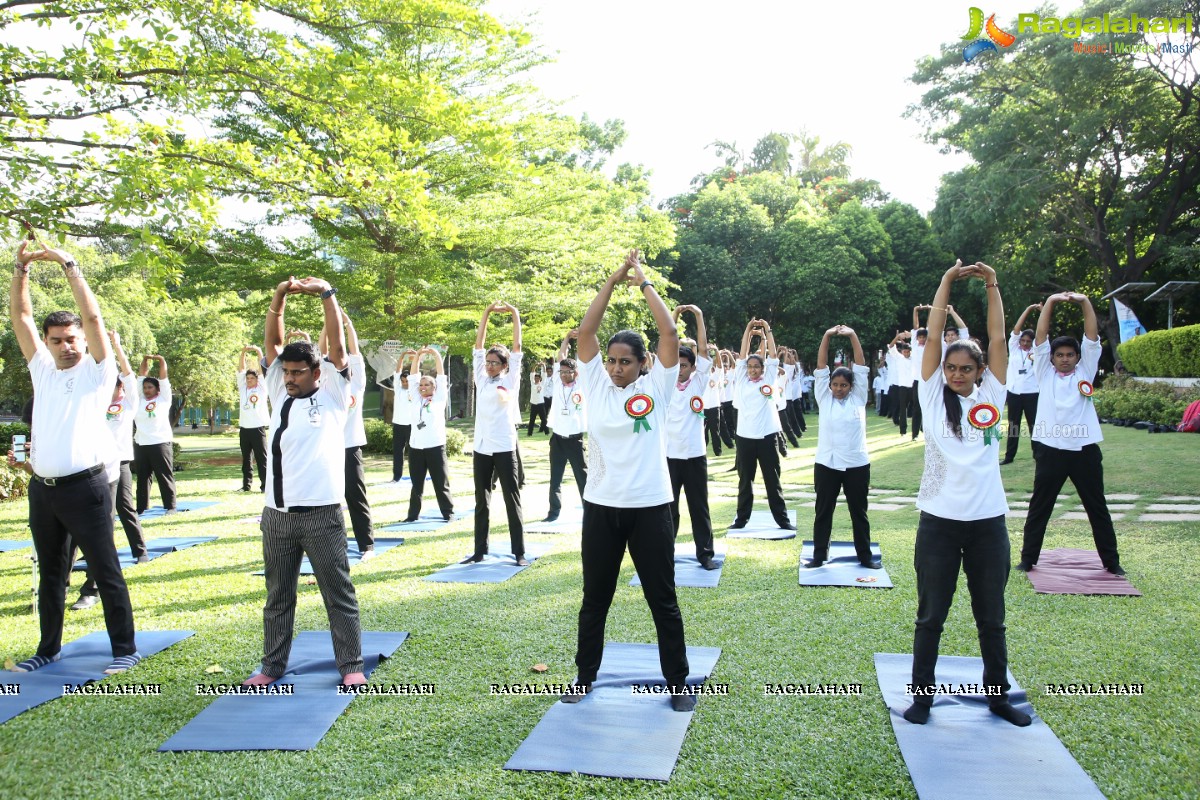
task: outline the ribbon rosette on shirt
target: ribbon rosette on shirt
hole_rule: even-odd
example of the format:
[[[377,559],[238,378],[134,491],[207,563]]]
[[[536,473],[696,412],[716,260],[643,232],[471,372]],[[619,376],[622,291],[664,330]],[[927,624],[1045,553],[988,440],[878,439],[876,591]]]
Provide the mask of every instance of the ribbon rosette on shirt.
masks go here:
[[[120,416],[122,408],[121,403],[113,403],[107,408],[106,419],[111,420]]]
[[[502,386],[497,386],[496,393],[498,402],[503,405],[507,405],[509,401],[509,393],[506,387]]]
[[[646,418],[653,410],[654,402],[650,396],[643,394],[636,394],[629,398],[625,405],[626,414],[635,420],[633,432],[638,433],[643,429],[650,432],[651,428]]]
[[[256,406],[258,402],[258,397],[257,393],[253,393],[255,394],[250,394],[248,399],[252,406]]]
[[[580,410],[582,404],[583,398],[581,393],[576,392],[571,395],[571,401],[575,406],[576,410]]]
[[[145,409],[148,417],[155,417],[156,402],[152,401],[146,404]]]
[[[773,395],[773,385],[765,383],[760,387],[760,393],[766,398],[770,399]]]
[[[1081,380],[1078,384],[1078,390],[1080,394],[1086,398],[1092,397],[1094,390],[1093,384],[1085,380]]]
[[[995,405],[988,403],[978,403],[968,411],[968,420],[972,426],[984,432],[984,444],[988,445],[993,439],[999,441],[999,433],[996,429],[1001,417],[1000,411]]]
[[[702,397],[698,396],[694,396],[690,398],[689,403],[691,410],[697,414],[703,414],[704,410],[704,405]]]

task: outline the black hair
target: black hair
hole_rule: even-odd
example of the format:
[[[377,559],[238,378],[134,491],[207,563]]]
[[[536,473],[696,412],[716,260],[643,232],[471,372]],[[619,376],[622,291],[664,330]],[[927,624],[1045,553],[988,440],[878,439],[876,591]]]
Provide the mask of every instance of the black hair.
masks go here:
[[[834,369],[830,376],[830,383],[836,378],[843,378],[853,387],[855,380],[854,372],[850,368],[843,366]]]
[[[120,375],[118,375],[115,383],[114,390],[123,386],[122,380]]]
[[[1051,355],[1060,347],[1069,347],[1073,349],[1077,357],[1081,356],[1080,344],[1074,337],[1068,336],[1060,336],[1051,341],[1050,351]]]
[[[962,440],[962,407],[958,400],[959,396],[946,383],[943,387],[943,400],[946,411],[946,420],[953,430],[955,437]],[[985,364],[983,353],[979,345],[968,339],[960,339],[948,346],[943,356],[943,365],[950,355],[957,352],[966,352],[976,364],[980,374],[977,378],[981,377]]]
[[[148,376],[144,378],[144,382],[152,385],[156,391],[160,390],[160,384],[159,379],[152,377]]]
[[[746,359],[747,365],[751,359],[758,359],[760,368],[765,370],[765,360],[760,355],[756,354],[749,354]]]
[[[577,370],[577,365],[575,360],[571,358],[563,358],[559,363],[560,369],[564,367],[573,370]]]
[[[494,355],[501,361],[504,368],[508,368],[510,352],[508,348],[502,345],[494,345],[486,351],[485,357],[486,359],[486,355]]]
[[[82,328],[82,319],[76,314],[69,311],[55,311],[48,315],[44,320],[42,325],[43,335],[48,335],[49,328],[54,327],[69,327],[74,326]]]
[[[1035,332],[1031,329],[1026,329],[1021,331],[1018,336],[1018,339],[1023,338],[1035,339]]]
[[[402,379],[406,378],[410,375],[410,371],[406,368],[401,371],[400,376]]]
[[[253,375],[258,378],[259,374],[256,370],[252,369],[248,369],[245,374],[247,377]]]
[[[694,351],[689,347],[685,346],[681,346],[679,350],[679,355],[681,359],[687,359],[693,368],[696,363],[696,357]]]
[[[304,363],[311,369],[315,371],[319,368],[320,360],[314,345],[310,342],[299,341],[286,344],[278,358],[281,362]]]
[[[928,336],[928,328],[920,328],[916,330],[916,336]]]
[[[628,329],[618,331],[611,337],[608,343],[608,349],[614,344],[624,344],[630,347],[636,360],[643,365],[640,371],[641,375],[647,372],[645,365],[647,359],[647,351],[645,341],[641,333]]]
[[[901,351],[906,350],[911,351],[911,346],[907,341],[902,341],[897,344],[897,350]]]

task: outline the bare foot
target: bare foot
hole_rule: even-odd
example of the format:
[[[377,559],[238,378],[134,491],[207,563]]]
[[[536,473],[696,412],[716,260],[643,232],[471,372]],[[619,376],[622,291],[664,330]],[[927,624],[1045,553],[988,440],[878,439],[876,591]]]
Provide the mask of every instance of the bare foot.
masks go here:
[[[259,686],[268,685],[278,680],[278,678],[270,676],[260,672],[245,680],[242,685],[247,686]]]
[[[343,677],[342,684],[344,686],[351,686],[364,685],[368,682],[363,672],[349,673]]]

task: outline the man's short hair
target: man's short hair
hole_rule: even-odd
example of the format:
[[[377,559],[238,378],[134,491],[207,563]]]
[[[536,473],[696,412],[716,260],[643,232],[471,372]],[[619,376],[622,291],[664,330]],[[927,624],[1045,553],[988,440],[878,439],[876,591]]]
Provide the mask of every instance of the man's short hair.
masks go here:
[[[315,346],[311,342],[298,341],[287,344],[283,349],[278,359],[283,362],[304,363],[311,369],[315,371],[319,368],[320,360]]]
[[[563,358],[559,363],[560,369],[565,368],[573,370],[577,369],[576,361],[571,358]]]
[[[48,315],[44,320],[42,325],[43,335],[46,336],[51,327],[69,327],[74,326],[82,328],[82,319],[76,314],[69,311],[55,311]]]
[[[252,375],[258,378],[259,374],[258,371],[254,369],[246,369],[245,375],[248,377]]]

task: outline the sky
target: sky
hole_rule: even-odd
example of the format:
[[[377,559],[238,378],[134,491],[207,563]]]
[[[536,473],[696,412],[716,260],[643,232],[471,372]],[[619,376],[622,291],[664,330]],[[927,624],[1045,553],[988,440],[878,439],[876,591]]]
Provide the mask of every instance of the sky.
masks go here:
[[[920,89],[909,82],[916,61],[958,41],[968,30],[970,2],[885,3],[880,0],[815,4],[808,0],[694,0],[607,0],[599,4],[567,0],[489,0],[487,11],[506,22],[525,22],[537,43],[557,59],[533,72],[533,79],[547,97],[564,102],[563,111],[597,120],[621,118],[629,137],[610,163],[640,163],[652,170],[651,186],[657,202],[687,190],[692,177],[724,163],[709,146],[714,140],[733,141],[747,154],[765,133],[809,131],[825,144],[844,140],[854,148],[850,163],[854,177],[876,179],[891,196],[927,212],[933,207],[940,177],[969,163],[962,154],[941,154],[937,145],[924,142],[919,122],[902,117],[906,107],[920,99]],[[985,11],[1003,21],[1038,5],[989,6]]]

